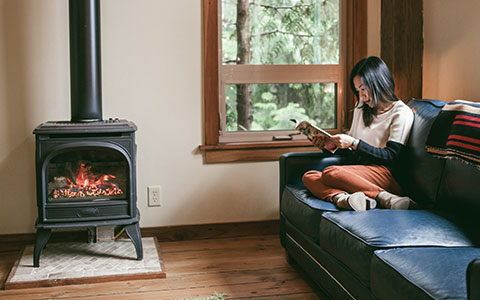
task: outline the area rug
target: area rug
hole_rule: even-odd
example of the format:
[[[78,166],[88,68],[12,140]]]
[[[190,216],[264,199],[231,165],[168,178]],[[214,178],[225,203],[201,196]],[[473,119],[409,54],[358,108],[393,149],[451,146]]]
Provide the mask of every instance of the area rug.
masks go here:
[[[166,274],[156,238],[142,238],[143,250],[143,260],[138,261],[133,243],[128,239],[119,239],[114,241],[91,243],[70,242],[66,243],[48,243],[45,249],[41,252],[39,268],[33,268],[33,245],[26,246],[12,268],[3,288],[8,289],[55,286],[61,285],[104,282],[112,281],[133,280],[157,278],[165,278]]]
[[[185,298],[179,298],[174,300],[223,300],[226,298],[223,298],[229,295],[225,293],[217,293],[215,292],[212,296],[204,297]]]

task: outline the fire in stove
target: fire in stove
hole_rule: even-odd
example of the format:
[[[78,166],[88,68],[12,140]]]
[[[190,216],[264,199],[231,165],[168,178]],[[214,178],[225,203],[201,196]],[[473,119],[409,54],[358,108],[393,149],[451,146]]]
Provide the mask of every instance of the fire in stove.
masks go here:
[[[124,195],[124,191],[119,186],[117,182],[117,176],[95,171],[94,163],[87,161],[81,161],[77,163],[76,169],[72,171],[71,164],[65,164],[65,176],[56,176],[48,183],[48,193],[51,201],[60,201],[74,198],[77,200],[92,200],[96,201],[112,199],[112,197]],[[108,196],[106,198],[102,196]]]

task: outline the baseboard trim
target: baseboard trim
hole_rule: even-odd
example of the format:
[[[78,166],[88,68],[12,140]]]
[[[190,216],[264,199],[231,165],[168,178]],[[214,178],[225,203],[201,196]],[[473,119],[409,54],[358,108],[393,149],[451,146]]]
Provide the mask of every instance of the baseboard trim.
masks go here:
[[[189,240],[193,240],[242,237],[249,236],[255,236],[279,234],[280,229],[279,220],[269,220],[265,221],[242,222],[234,223],[222,223],[158,227],[147,227],[141,228],[142,237],[156,237],[159,242]],[[0,235],[0,252],[20,250],[24,245],[35,243],[35,233],[17,234]],[[88,235],[86,230],[66,231],[53,232],[50,241],[62,242],[87,240]]]
[[[208,239],[217,238],[228,238],[237,237],[279,234],[280,230],[279,220],[271,220],[269,221],[243,222],[239,223],[225,223],[211,224],[191,225],[162,227],[153,227],[141,228],[142,236],[148,237],[153,236],[157,237],[159,242],[171,241],[190,240]]]

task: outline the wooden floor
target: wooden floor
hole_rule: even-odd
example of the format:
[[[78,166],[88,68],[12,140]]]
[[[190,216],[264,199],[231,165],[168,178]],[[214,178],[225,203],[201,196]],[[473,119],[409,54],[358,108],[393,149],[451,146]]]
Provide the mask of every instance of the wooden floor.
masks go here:
[[[143,280],[63,286],[57,287],[14,290],[0,290],[0,299],[112,299],[116,300],[127,299],[172,299],[190,297],[203,297],[210,296],[215,292],[228,294],[227,299],[307,300],[314,299],[327,299],[322,293],[315,288],[301,272],[286,262],[284,250],[279,241],[278,235],[264,235],[260,236],[237,237],[182,241],[160,242],[160,251],[162,255],[167,275],[166,279]],[[19,251],[0,251],[0,283],[3,284],[9,271],[17,256]]]

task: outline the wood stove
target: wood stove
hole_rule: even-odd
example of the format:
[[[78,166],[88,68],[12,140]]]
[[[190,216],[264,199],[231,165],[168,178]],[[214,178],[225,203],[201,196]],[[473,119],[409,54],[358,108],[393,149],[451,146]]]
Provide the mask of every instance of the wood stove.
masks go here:
[[[126,120],[112,119],[102,120],[101,104],[100,19],[100,7],[99,0],[70,0],[69,5],[70,35],[71,95],[71,121],[51,121],[40,124],[34,131],[36,138],[36,178],[38,217],[35,225],[37,230],[34,252],[34,268],[39,266],[40,253],[47,243],[52,229],[59,228],[114,226],[123,227],[135,246],[138,261],[143,258],[142,242],[139,227],[139,215],[136,205],[136,155],[135,132],[137,128],[134,123]]]

